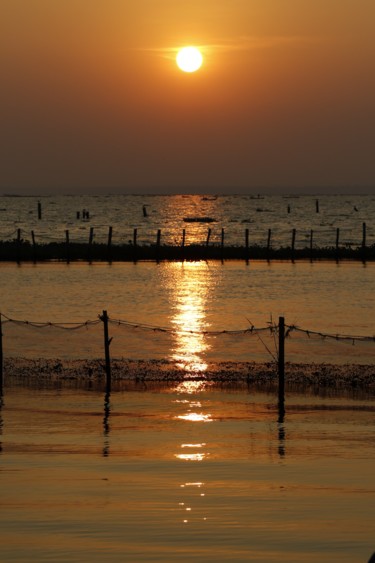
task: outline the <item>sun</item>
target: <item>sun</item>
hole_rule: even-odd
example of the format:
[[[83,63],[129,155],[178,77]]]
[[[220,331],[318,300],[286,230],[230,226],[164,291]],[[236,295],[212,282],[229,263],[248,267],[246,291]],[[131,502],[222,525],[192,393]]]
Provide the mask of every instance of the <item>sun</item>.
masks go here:
[[[179,50],[176,59],[177,66],[184,72],[191,73],[197,71],[201,66],[203,62],[203,58],[201,53],[198,48],[191,46],[185,47]]]

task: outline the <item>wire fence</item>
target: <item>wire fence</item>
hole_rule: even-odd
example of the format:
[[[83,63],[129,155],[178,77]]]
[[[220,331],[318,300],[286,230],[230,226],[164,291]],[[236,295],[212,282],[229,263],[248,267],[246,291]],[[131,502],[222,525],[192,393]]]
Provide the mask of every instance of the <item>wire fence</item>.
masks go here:
[[[108,323],[112,339],[111,347],[112,357],[150,360],[168,358],[173,360],[184,359],[187,366],[190,357],[202,362],[213,361],[253,361],[264,362],[277,360],[279,325],[271,320],[261,327],[257,327],[249,322],[248,328],[235,330],[189,330],[180,328],[136,322],[109,316]],[[56,322],[14,319],[1,313],[2,327],[6,349],[11,356],[42,357],[61,357],[67,359],[97,358],[102,356],[103,342],[101,314],[97,318],[78,322]],[[348,362],[359,363],[373,363],[375,358],[375,335],[364,335],[332,333],[308,329],[292,324],[285,323],[285,338],[287,342],[287,359],[292,362],[307,361],[342,363]]]
[[[182,381],[214,381],[227,385],[248,382],[277,386],[279,410],[283,416],[284,411],[285,387],[285,365],[288,364],[287,382],[291,385],[337,387],[374,389],[375,377],[374,353],[375,335],[334,334],[310,330],[285,323],[284,317],[279,317],[278,323],[270,322],[259,328],[249,323],[249,328],[237,330],[190,330],[133,322],[108,316],[104,310],[97,318],[79,322],[46,322],[14,319],[0,313],[0,405],[3,394],[4,363],[14,376],[37,384],[46,378],[49,382],[66,380],[91,381],[93,376],[100,379],[105,375],[106,393],[110,393],[113,377],[117,381]],[[332,352],[336,359],[350,358],[349,369],[334,365],[327,369],[321,351],[316,346],[317,342],[325,347],[340,346]],[[307,365],[306,342],[313,347],[313,363]],[[221,359],[214,368],[213,363],[218,357],[218,341],[223,349]],[[8,363],[4,362],[4,349]]]

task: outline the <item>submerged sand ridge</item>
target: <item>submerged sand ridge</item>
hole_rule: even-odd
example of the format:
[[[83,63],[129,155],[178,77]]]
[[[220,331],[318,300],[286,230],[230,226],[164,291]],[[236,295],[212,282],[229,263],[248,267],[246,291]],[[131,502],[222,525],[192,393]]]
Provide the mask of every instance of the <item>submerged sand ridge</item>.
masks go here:
[[[247,362],[220,362],[208,364],[206,371],[194,371],[180,367],[168,360],[143,360],[113,359],[111,363],[112,383],[150,383],[173,384],[185,381],[201,381],[207,383],[226,385],[244,385],[268,388],[276,387],[278,383],[277,367],[274,362],[265,363]],[[73,382],[100,382],[105,380],[105,369],[104,360],[99,359],[87,360],[67,360],[38,358],[32,359],[15,357],[4,359],[4,376],[5,384],[14,382],[35,384]],[[351,390],[356,389],[365,391],[375,396],[375,365],[365,365],[349,364],[341,365],[312,363],[308,364],[297,364],[287,363],[285,367],[285,378],[286,388],[302,387]]]

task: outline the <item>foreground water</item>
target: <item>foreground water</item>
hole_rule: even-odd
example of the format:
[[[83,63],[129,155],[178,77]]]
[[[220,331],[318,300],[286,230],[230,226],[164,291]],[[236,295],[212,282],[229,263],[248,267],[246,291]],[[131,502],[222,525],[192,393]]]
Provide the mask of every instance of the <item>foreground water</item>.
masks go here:
[[[171,389],[161,389],[117,391],[107,398],[99,390],[7,388],[3,407],[0,411],[0,560],[6,562],[46,561],[50,562],[119,561],[280,562],[329,563],[336,561],[351,563],[366,563],[374,549],[375,495],[374,403],[369,401],[344,398],[288,396],[285,419],[280,419],[273,396],[251,392],[221,391],[187,382]]]

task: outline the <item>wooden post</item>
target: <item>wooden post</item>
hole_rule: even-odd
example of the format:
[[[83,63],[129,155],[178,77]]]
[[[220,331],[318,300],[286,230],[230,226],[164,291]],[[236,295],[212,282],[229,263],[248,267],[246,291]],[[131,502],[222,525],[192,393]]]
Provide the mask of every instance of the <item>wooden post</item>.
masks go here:
[[[364,264],[366,261],[366,224],[365,221],[362,225],[362,260]]]
[[[281,405],[284,405],[285,397],[285,317],[279,317],[279,343],[278,364],[279,386],[278,394],[279,402],[279,410]]]
[[[249,230],[247,227],[245,230],[245,259],[248,264],[249,261]]]
[[[35,235],[33,230],[32,229],[31,233],[33,249],[33,260],[34,264],[36,263],[37,259],[36,246]]]
[[[225,236],[224,229],[223,227],[221,230],[221,260],[223,260],[224,254],[224,240]]]
[[[208,228],[206,243],[206,247],[208,247],[210,239],[211,233],[211,228]]]
[[[90,264],[92,260],[92,246],[94,234],[94,228],[92,227],[90,227],[89,241],[88,252],[88,260]]]
[[[3,389],[3,349],[2,336],[3,338],[2,329],[2,316],[0,311],[0,407],[2,403]]]
[[[295,246],[296,234],[296,230],[297,229],[293,228],[292,233],[292,237],[291,252],[291,256],[292,262],[294,262],[295,254]]]
[[[107,250],[107,254],[108,262],[111,263],[112,261],[112,247],[111,249],[112,241],[112,234],[113,230],[111,225],[109,228],[108,235]]]
[[[339,244],[340,230],[338,227],[336,230],[336,259],[338,262],[339,258]]]
[[[137,260],[137,228],[134,228],[133,235],[133,260],[135,264]]]
[[[270,228],[268,229],[267,246],[267,261],[269,261],[269,257],[271,241],[271,235],[272,233]]]
[[[365,221],[362,225],[362,249],[365,249],[366,245],[366,225]]]
[[[41,220],[42,218],[42,208],[41,203],[42,202],[38,201],[38,220]]]
[[[70,256],[69,239],[69,230],[67,230],[65,231],[66,239],[66,261],[68,265],[70,262]]]
[[[185,256],[185,246],[186,232],[185,227],[182,232],[182,237],[181,252],[182,260],[184,260]]]
[[[105,360],[106,382],[106,390],[108,394],[111,389],[111,370],[110,355],[109,346],[113,338],[109,339],[108,328],[108,318],[107,311],[103,309],[103,313],[100,319],[103,323],[104,329],[104,340]]]
[[[16,254],[16,258],[18,265],[20,262],[20,256],[21,238],[21,230],[19,227],[17,230],[17,237]]]
[[[319,213],[319,200],[317,199],[315,203],[316,207],[316,213]]]

